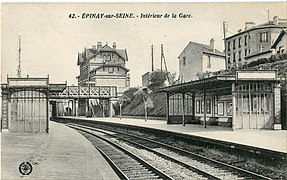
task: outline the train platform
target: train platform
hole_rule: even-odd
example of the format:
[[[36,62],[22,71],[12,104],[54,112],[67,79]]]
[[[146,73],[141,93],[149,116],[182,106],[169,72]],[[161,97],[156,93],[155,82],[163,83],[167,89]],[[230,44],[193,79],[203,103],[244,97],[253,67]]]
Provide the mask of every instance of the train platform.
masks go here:
[[[4,132],[0,133],[1,137],[1,179],[70,179],[108,179],[106,180],[115,179],[119,179],[107,162],[86,138],[76,131],[65,126],[65,125],[50,121],[50,134],[24,133],[12,133]],[[24,162],[29,162],[32,166],[32,172],[28,175],[22,175],[19,170],[19,165]]]
[[[231,128],[224,127],[218,126],[208,126],[205,128],[201,125],[187,124],[184,126],[180,124],[167,124],[165,120],[146,120],[142,119],[122,118],[123,119],[115,118],[108,118],[110,117],[102,118],[97,118],[75,117],[66,117],[69,118],[87,119],[89,120],[100,121],[138,126],[163,130],[186,134],[196,136],[212,139],[243,145],[274,151],[280,152],[287,153],[287,130],[240,130],[232,131]]]

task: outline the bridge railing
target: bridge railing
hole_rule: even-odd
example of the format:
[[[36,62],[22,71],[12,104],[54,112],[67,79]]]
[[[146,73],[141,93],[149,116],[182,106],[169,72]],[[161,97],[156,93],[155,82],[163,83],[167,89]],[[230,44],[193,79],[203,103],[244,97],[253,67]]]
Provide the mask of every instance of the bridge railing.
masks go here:
[[[115,86],[68,86],[61,92],[50,92],[49,97],[52,98],[101,98],[105,97],[108,98],[117,97],[117,87]]]

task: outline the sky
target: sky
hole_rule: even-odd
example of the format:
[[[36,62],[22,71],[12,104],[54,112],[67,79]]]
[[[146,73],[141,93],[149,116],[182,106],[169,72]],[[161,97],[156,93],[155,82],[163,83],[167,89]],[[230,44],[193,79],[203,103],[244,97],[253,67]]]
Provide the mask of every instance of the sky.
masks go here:
[[[209,3],[169,3],[164,3],[50,3],[24,3],[2,4],[1,13],[1,82],[6,82],[7,73],[10,77],[16,77],[18,61],[18,36],[21,36],[21,63],[22,77],[46,77],[49,73],[50,83],[62,83],[67,81],[69,85],[77,85],[76,77],[79,73],[79,66],[77,66],[77,54],[86,48],[90,48],[98,42],[107,43],[111,46],[116,41],[118,49],[127,49],[128,59],[127,66],[130,70],[131,86],[141,86],[141,76],[151,70],[151,45],[154,45],[154,54],[155,68],[160,69],[160,45],[164,45],[164,53],[168,70],[174,72],[178,75],[178,57],[188,43],[192,41],[205,44],[209,44],[211,38],[215,38],[215,46],[218,50],[223,51],[223,21],[228,22],[228,37],[240,29],[244,29],[245,22],[253,22],[260,24],[268,21],[268,10],[270,21],[275,16],[287,19],[286,2],[273,2]],[[83,13],[103,13],[107,14],[126,13],[133,13],[135,17],[122,19],[114,18],[108,19],[82,18]],[[142,13],[170,14],[170,18],[140,18]],[[191,15],[191,18],[178,18],[179,13]],[[75,14],[77,18],[69,18],[69,14]],[[177,15],[176,19],[171,17],[172,13]]]

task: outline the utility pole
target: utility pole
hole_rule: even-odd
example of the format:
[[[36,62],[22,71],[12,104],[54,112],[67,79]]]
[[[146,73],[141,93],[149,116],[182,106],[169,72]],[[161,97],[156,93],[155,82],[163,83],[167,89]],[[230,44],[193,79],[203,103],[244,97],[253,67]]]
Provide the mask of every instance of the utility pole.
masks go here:
[[[162,43],[161,46],[161,72],[162,70],[162,66],[164,65],[162,65],[164,62],[165,70],[164,72],[166,76],[166,80],[167,79],[169,84],[172,84],[172,81],[169,76],[169,72],[168,71],[166,62],[164,54],[163,45]]]
[[[162,64],[164,61],[165,69],[166,74],[168,72],[166,63],[163,49],[163,44],[161,44],[161,72],[162,70]]]
[[[19,43],[18,50],[18,60],[17,73],[17,77],[19,77],[20,79],[21,75],[21,38],[22,37],[18,36]]]
[[[162,59],[163,51],[162,53],[163,49],[163,45],[161,43],[161,72],[163,68],[162,69],[163,57]]]
[[[151,56],[152,64],[152,68],[151,70],[153,73],[154,69],[154,60],[153,49],[153,45],[152,43],[151,50]]]
[[[227,54],[227,50],[226,46],[227,48],[226,42],[227,44],[226,39],[226,34],[228,26],[227,22],[225,20],[223,23],[223,28],[224,42],[224,47],[225,51],[224,49],[225,53],[225,69],[227,69],[228,60],[226,59],[228,59]]]
[[[269,13],[269,9],[268,12],[268,24],[270,25]]]

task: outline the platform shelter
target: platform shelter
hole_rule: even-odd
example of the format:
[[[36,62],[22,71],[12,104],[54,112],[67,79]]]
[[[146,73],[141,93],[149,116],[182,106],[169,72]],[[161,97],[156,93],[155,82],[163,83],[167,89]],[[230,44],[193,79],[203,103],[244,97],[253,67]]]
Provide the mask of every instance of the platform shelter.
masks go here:
[[[49,127],[48,118],[49,111],[48,107],[49,99],[49,78],[28,78],[7,78],[7,84],[1,84],[2,94],[2,108],[1,129],[8,129],[12,132],[36,132],[40,133],[44,132],[48,132]]]
[[[240,129],[281,129],[280,108],[280,85],[277,76],[277,72],[272,70],[264,71],[245,71],[241,70],[229,75],[219,75],[198,80],[175,85],[162,88],[158,91],[167,93],[167,123],[170,124],[201,123],[206,127],[209,125],[219,125],[230,126],[233,130]]]

